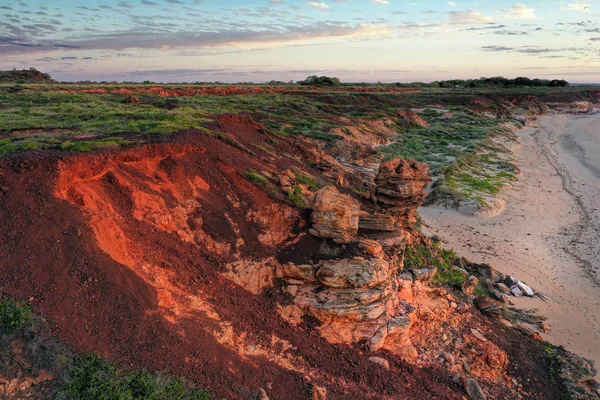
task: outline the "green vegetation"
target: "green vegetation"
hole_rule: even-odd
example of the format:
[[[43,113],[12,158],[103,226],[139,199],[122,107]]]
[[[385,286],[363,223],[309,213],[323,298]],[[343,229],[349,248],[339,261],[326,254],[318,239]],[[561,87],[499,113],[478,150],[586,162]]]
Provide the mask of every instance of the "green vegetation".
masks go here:
[[[138,400],[210,400],[214,398],[208,393],[194,388],[189,389],[181,378],[170,378],[160,377],[145,371],[123,372],[111,363],[103,359],[98,354],[87,354],[79,356],[74,360],[71,375],[71,380],[67,383],[64,393],[73,399]]]
[[[30,306],[24,303],[20,303],[10,299],[5,299],[0,301],[0,332],[3,334],[11,334],[31,323],[33,314]]]
[[[420,245],[415,248],[411,247],[406,247],[404,258],[404,266],[406,269],[423,267],[424,266],[433,266],[437,268],[438,272],[434,280],[439,283],[451,285],[464,281],[466,277],[463,272],[453,267],[454,262],[457,258],[456,253],[452,250],[448,250],[441,248],[438,244],[434,244],[430,247]]]
[[[248,170],[246,176],[247,174],[248,179],[256,185],[264,188],[266,186],[267,182],[266,178],[254,170],[250,169],[251,170]]]
[[[303,81],[298,82],[298,84],[308,86],[339,86],[341,83],[339,79],[335,77],[319,76],[314,75],[308,77]]]
[[[297,185],[293,187],[293,192],[288,195],[288,200],[299,208],[303,209],[306,208],[306,204],[304,198],[302,194],[302,190],[299,185],[298,187]]]
[[[49,74],[43,73],[34,68],[29,69],[17,70],[16,69],[5,71],[0,71],[0,82],[13,82],[22,84],[25,83],[43,83],[54,82]]]
[[[11,365],[17,364],[19,370],[33,377],[37,376],[43,371],[48,371],[54,377],[50,385],[44,385],[48,398],[58,398],[66,400],[173,400],[210,400],[215,398],[207,392],[190,386],[181,378],[174,378],[144,371],[122,371],[112,363],[96,354],[82,354],[76,356],[63,344],[52,337],[46,321],[35,314],[28,303],[0,297],[0,371],[5,373],[12,370]],[[12,345],[14,340],[22,341],[23,345],[17,358]],[[20,362],[23,358],[27,361],[27,367]]]
[[[480,207],[487,207],[489,199],[498,194],[501,188],[515,179],[516,168],[512,161],[510,152],[502,142],[512,138],[510,130],[499,125],[507,121],[474,112],[464,107],[455,107],[451,110],[424,109],[420,116],[430,123],[429,127],[412,126],[397,137],[397,143],[381,148],[386,158],[401,157],[426,162],[431,166],[430,174],[438,179],[437,184],[428,201],[464,200],[473,201]]]
[[[547,358],[547,368],[548,374],[552,382],[556,383],[557,378],[557,374],[558,368],[556,364],[555,350],[551,343],[547,342],[542,342],[541,345],[543,348]],[[565,397],[569,394],[565,393]],[[570,396],[566,397],[570,399]]]
[[[306,185],[311,190],[315,191],[319,189],[318,185],[316,184],[314,178],[303,173],[299,171],[294,170],[293,172],[297,183]]]

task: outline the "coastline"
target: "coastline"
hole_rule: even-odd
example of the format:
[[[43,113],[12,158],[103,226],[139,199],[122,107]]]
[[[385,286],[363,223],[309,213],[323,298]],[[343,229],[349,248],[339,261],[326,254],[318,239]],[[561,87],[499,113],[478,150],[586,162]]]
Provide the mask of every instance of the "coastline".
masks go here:
[[[552,300],[544,301],[538,298],[509,298],[518,308],[537,309],[539,314],[548,318],[547,324],[553,329],[548,333],[539,332],[543,338],[577,353],[600,364],[600,317],[597,312],[600,308],[600,285],[597,274],[600,263],[598,251],[600,247],[600,180],[597,176],[600,166],[597,155],[600,150],[600,116],[571,116],[564,114],[551,114],[539,118],[539,128],[528,128],[518,132],[520,143],[514,150],[521,172],[518,181],[504,191],[505,210],[492,216],[469,216],[459,211],[438,206],[422,207],[419,212],[430,232],[440,235],[447,248],[451,248],[475,262],[489,263],[502,272],[516,276]]]

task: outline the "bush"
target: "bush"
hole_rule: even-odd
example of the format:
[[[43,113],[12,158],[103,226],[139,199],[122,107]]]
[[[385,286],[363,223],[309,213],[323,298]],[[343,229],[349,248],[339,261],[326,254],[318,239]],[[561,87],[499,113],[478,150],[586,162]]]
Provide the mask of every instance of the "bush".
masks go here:
[[[71,376],[71,381],[66,385],[65,394],[72,399],[132,400],[209,400],[213,398],[208,392],[194,388],[188,388],[182,378],[159,379],[154,375],[146,371],[136,371],[124,373],[111,363],[103,359],[96,353],[79,356],[75,359]]]
[[[293,192],[288,195],[288,201],[292,202],[294,204],[299,208],[306,208],[306,204],[304,198],[302,194],[302,190],[299,186],[295,185],[293,189]]]
[[[0,332],[5,333],[12,333],[24,327],[32,322],[32,311],[29,305],[22,305],[13,300],[6,299],[1,301],[0,302]]]
[[[297,82],[301,85],[318,86],[339,86],[341,83],[339,79],[335,77],[331,77],[323,76],[319,77],[315,75],[307,77],[304,81]]]

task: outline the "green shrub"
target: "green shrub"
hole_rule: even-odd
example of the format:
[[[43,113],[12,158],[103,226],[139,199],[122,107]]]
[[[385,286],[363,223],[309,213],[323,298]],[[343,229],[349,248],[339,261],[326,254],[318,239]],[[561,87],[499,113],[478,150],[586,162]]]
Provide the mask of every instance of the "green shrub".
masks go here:
[[[20,304],[13,300],[5,299],[0,302],[0,332],[7,333],[12,333],[24,327],[32,322],[32,308],[28,305]]]
[[[267,182],[266,178],[253,169],[249,169],[246,174],[249,180],[255,184],[261,187],[265,187],[267,183]]]
[[[456,258],[456,254],[454,251],[441,248],[437,244],[433,244],[431,248],[421,245],[415,247],[409,247],[405,250],[404,261],[404,266],[406,269],[413,268],[417,268],[425,266],[433,266],[437,268],[438,272],[434,280],[444,284],[452,285],[463,281],[466,277],[463,272],[453,267],[453,264]]]
[[[74,361],[70,382],[66,385],[65,394],[70,398],[77,400],[148,400],[209,400],[213,398],[208,392],[194,388],[188,388],[182,378],[159,379],[154,375],[146,371],[136,371],[124,373],[111,363],[101,358],[98,354],[93,353],[78,356]]]
[[[293,192],[288,195],[288,201],[292,202],[294,204],[299,208],[306,208],[306,204],[304,198],[302,194],[302,190],[299,186],[295,185],[293,189]]]
[[[303,184],[307,186],[312,190],[318,190],[318,187],[313,177],[307,175],[299,171],[294,171],[295,178],[297,183],[299,184]]]

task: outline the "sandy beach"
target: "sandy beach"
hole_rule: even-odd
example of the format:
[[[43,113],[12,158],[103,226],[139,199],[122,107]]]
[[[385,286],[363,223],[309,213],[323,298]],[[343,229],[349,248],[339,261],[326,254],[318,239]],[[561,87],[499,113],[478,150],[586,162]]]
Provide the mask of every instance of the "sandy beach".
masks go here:
[[[541,117],[538,128],[529,128],[518,133],[520,144],[514,149],[521,171],[519,181],[505,191],[507,203],[503,214],[488,218],[469,216],[454,210],[436,207],[422,207],[419,211],[430,232],[440,235],[446,247],[455,249],[459,254],[477,262],[488,262],[503,273],[514,275],[554,301],[546,301],[536,298],[510,299],[520,308],[537,309],[539,314],[546,316],[551,330],[544,338],[594,361],[600,367],[600,281],[598,273],[600,266],[600,115],[578,116],[555,114]]]

